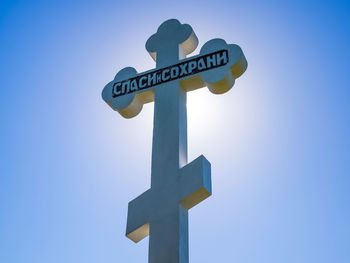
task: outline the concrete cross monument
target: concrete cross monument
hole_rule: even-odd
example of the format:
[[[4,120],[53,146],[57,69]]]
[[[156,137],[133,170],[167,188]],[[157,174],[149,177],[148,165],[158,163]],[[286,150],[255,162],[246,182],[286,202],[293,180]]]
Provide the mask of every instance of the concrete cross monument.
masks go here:
[[[236,79],[241,76],[247,67],[247,62],[241,48],[234,44],[227,44],[223,39],[213,39],[204,44],[199,55],[188,58],[186,56],[195,50],[198,44],[198,40],[191,26],[187,24],[181,24],[177,19],[170,19],[160,25],[156,33],[149,38],[146,44],[146,49],[156,62],[156,68],[139,74],[133,67],[127,67],[119,71],[113,80],[104,87],[102,94],[103,99],[115,110],[119,112],[124,118],[132,118],[140,112],[144,104],[154,101],[154,123],[152,148],[151,187],[135,199],[129,202],[128,209],[126,236],[136,243],[149,235],[149,263],[185,263],[189,262],[188,243],[188,210],[211,195],[211,165],[203,155],[187,164],[187,127],[186,92],[207,86],[212,93],[219,94],[224,93],[231,89]]]

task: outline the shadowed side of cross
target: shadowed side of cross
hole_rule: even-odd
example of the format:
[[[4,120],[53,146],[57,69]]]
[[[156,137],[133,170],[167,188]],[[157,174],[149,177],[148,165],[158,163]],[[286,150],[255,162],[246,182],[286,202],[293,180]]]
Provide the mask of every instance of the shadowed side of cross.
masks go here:
[[[247,69],[247,63],[242,51],[238,45],[228,44],[223,39],[214,39],[209,41],[202,47],[199,55],[189,58],[185,58],[198,46],[198,40],[190,25],[182,24],[177,20],[172,19],[163,23],[158,29],[156,33],[149,38],[145,47],[156,62],[156,68],[146,72],[138,74],[134,68],[128,67],[118,72],[113,81],[107,84],[102,93],[102,97],[113,109],[118,111],[123,117],[128,118],[134,117],[141,111],[143,104],[154,101],[154,122],[152,151],[151,188],[129,203],[126,235],[135,242],[139,241],[149,235],[149,263],[188,263],[188,210],[211,195],[211,172],[210,163],[202,155],[187,165],[187,127],[186,92],[207,86],[212,93],[219,94],[226,92],[232,87],[235,81]]]

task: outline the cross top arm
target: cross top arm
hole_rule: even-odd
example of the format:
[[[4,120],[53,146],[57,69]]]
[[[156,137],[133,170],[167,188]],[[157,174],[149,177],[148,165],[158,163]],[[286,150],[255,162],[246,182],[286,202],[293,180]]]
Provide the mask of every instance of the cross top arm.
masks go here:
[[[164,84],[171,81],[178,81],[182,89],[186,91],[190,91],[207,86],[210,91],[215,94],[222,94],[230,90],[234,84],[236,79],[240,77],[247,68],[247,61],[240,47],[235,44],[227,44],[225,40],[216,38],[206,42],[201,49],[199,55],[183,59],[171,65],[163,67],[159,67],[139,74],[134,67],[127,67],[119,71],[116,75],[114,79],[105,86],[102,92],[102,96],[105,102],[114,110],[118,111],[123,117],[128,118],[134,117],[141,111],[144,104],[154,101],[154,88],[168,88]],[[157,33],[153,34],[148,40],[146,44],[146,49],[154,60],[158,60],[157,56],[158,52],[165,52],[178,47],[179,51],[185,56],[193,51],[198,46],[198,39],[190,26],[186,24],[182,24],[174,18],[165,22],[158,28]]]
[[[157,53],[162,51],[166,51],[173,46],[178,47],[182,57],[185,57],[194,51],[198,45],[198,39],[195,33],[190,25],[186,24],[182,24],[176,19],[169,19],[160,25],[156,33],[149,38],[146,43],[146,49],[154,60],[157,61]]]

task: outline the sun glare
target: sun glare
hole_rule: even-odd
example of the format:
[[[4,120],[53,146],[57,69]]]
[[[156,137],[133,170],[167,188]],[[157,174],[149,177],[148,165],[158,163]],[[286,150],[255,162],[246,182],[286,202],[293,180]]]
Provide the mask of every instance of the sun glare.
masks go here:
[[[197,90],[187,93],[187,102],[188,124],[188,131],[189,153],[191,153],[199,146],[205,142],[207,143],[214,135],[217,130],[218,124],[219,126],[223,119],[223,115],[217,113],[218,108],[222,107],[219,100],[215,100],[214,96],[206,87],[201,89]]]

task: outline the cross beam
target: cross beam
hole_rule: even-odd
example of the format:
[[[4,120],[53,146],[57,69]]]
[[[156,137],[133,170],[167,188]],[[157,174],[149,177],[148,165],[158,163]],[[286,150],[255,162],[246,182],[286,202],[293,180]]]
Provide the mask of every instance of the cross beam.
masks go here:
[[[188,263],[188,210],[211,195],[211,173],[210,164],[203,155],[187,164],[187,127],[186,92],[207,86],[212,93],[219,94],[224,93],[231,89],[236,79],[243,74],[247,67],[247,62],[242,51],[238,45],[228,44],[223,39],[214,39],[207,42],[201,49],[199,55],[186,59],[186,55],[194,51],[198,44],[198,40],[191,26],[181,23],[177,20],[173,19],[164,22],[158,29],[156,33],[149,38],[145,47],[156,62],[156,68],[146,72],[138,74],[134,68],[128,67],[118,72],[113,80],[105,86],[102,96],[105,101],[125,118],[131,118],[137,115],[142,109],[143,104],[154,101],[154,121],[152,151],[151,188],[129,203],[126,236],[135,242],[139,241],[149,235],[149,263]]]
[[[187,210],[199,203],[211,195],[211,187],[210,164],[203,155],[195,160],[178,171],[176,180],[169,184],[159,188],[152,187],[135,199],[130,202],[128,208],[127,236],[136,243],[150,234],[149,255],[149,262],[188,262],[188,221]]]

